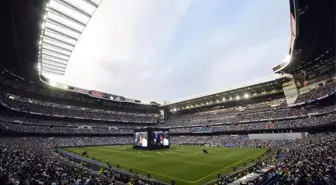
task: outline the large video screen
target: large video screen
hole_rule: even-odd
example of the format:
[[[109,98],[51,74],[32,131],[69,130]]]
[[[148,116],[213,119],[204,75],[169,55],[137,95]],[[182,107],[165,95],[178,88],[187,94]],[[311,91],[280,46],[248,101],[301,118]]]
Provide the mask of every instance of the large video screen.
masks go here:
[[[169,132],[167,131],[153,131],[152,138],[153,136],[153,145],[156,146],[168,146],[170,145],[169,136]]]
[[[145,147],[149,146],[148,145],[148,137],[147,132],[134,132],[134,146]]]

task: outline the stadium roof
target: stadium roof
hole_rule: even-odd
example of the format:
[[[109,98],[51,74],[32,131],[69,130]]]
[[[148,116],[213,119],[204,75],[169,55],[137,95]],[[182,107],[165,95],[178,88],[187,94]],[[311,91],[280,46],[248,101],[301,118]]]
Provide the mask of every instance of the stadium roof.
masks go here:
[[[43,18],[42,27],[39,44],[38,63],[38,69],[41,74],[51,74],[64,75],[65,73],[68,62],[77,42],[101,1],[102,0],[78,0],[74,1],[66,0],[50,0],[47,4],[44,11]]]
[[[335,0],[329,0],[320,1],[314,0],[290,0],[291,39],[289,52],[283,62],[273,67],[274,72],[288,73],[296,75],[299,74],[304,76],[307,80],[325,73],[336,70],[335,57]]]
[[[48,85],[41,83],[40,73],[38,71],[37,61],[44,62],[40,59],[45,55],[51,54],[50,58],[55,58],[60,55],[62,49],[56,47],[56,43],[63,43],[55,40],[49,43],[54,45],[48,49],[48,36],[52,36],[59,39],[64,39],[70,36],[70,32],[79,27],[74,26],[80,21],[87,24],[89,19],[100,0],[80,0],[76,1],[64,0],[51,0],[48,10],[50,13],[45,16],[47,6],[47,2],[42,0],[12,0],[8,1],[4,1],[0,7],[1,17],[3,19],[1,33],[3,35],[2,42],[3,45],[0,57],[0,69],[14,75],[12,79],[7,82],[14,86],[20,86],[22,90],[33,88],[48,92]],[[291,16],[292,40],[288,60],[288,64],[280,65],[280,69],[274,69],[275,72],[294,73],[300,73],[303,69],[310,76],[323,72],[322,68],[325,70],[335,70],[335,18],[334,14],[335,0],[318,1],[314,0],[291,0]],[[166,105],[202,100],[207,101],[222,93],[235,92],[245,93],[247,89],[235,87],[239,89],[227,90],[212,94],[174,102],[170,102]],[[45,60],[44,72],[59,72],[64,73],[67,61],[62,64],[58,64]],[[279,87],[279,80],[258,84],[263,87],[258,88],[250,84],[247,88],[251,88],[261,90],[269,85],[269,90],[276,89]],[[54,65],[54,70],[48,70],[46,66]],[[75,14],[84,17],[88,17],[85,20],[75,16]],[[74,15],[68,16],[69,11],[75,12]],[[45,37],[46,42],[41,37],[41,32]],[[57,23],[62,23],[58,20],[64,20],[63,25]],[[1,78],[0,84],[5,80],[7,79]],[[15,83],[13,83],[22,80],[26,82]],[[41,23],[45,22],[43,29]],[[78,29],[80,33],[84,30]],[[39,69],[43,70],[41,64]],[[67,21],[70,25],[65,25]],[[61,65],[63,67],[55,67]],[[53,33],[46,33],[49,31]]]
[[[287,75],[281,75],[275,76],[268,78],[262,79],[258,81],[254,81],[254,83],[250,82],[232,87],[226,89],[215,93],[204,95],[204,94],[197,96],[170,102],[165,102],[164,107],[169,107],[174,109],[176,107],[182,107],[193,108],[207,106],[216,104],[220,104],[226,102],[238,101],[242,99],[247,99],[260,96],[266,95],[271,93],[275,93],[282,92],[282,84],[293,78],[291,75],[285,74]]]
[[[19,91],[28,93],[28,92],[46,96],[51,95],[54,97],[69,99],[81,99],[85,101],[85,97],[89,96],[111,100],[118,102],[141,103],[139,100],[127,99],[124,97],[91,90],[81,89],[54,82],[53,84],[39,72],[37,62],[39,59],[38,54],[40,49],[49,53],[44,53],[47,55],[57,54],[58,50],[54,48],[44,49],[49,44],[43,45],[43,39],[40,45],[41,35],[49,38],[48,33],[43,33],[42,24],[45,22],[52,22],[50,25],[54,29],[61,29],[65,31],[65,25],[58,25],[57,22],[70,25],[66,29],[71,29],[72,22],[66,19],[72,18],[75,14],[65,18],[57,14],[57,16],[47,13],[47,17],[44,17],[48,1],[38,0],[34,1],[22,0],[15,0],[11,1],[4,1],[0,7],[1,16],[4,20],[2,26],[1,32],[4,36],[2,42],[5,47],[2,48],[2,53],[0,56],[0,88],[13,89]],[[64,11],[64,15],[69,12],[62,10],[61,5],[66,6],[77,11],[83,11],[93,13],[94,8],[99,4],[100,0],[80,0],[76,1],[62,0],[51,0],[49,5],[50,11],[57,10],[61,13]],[[53,35],[59,39],[64,36]],[[58,64],[49,62],[49,65],[60,65]],[[46,30],[49,26],[49,23],[44,26]],[[66,92],[64,89],[71,90]],[[87,7],[95,7],[90,9]],[[56,27],[52,24],[57,24]],[[55,86],[50,88],[50,85]],[[58,2],[60,5],[56,5]]]

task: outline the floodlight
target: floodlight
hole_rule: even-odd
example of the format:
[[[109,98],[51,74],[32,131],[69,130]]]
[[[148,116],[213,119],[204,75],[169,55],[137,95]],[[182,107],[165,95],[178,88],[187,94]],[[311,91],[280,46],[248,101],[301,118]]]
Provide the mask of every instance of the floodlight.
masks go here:
[[[249,96],[246,92],[244,96],[245,98],[249,98]]]
[[[236,98],[238,100],[241,98],[237,95]]]
[[[219,103],[219,100],[215,101],[218,103]]]
[[[41,69],[41,64],[39,63],[37,63],[37,68],[39,72]]]
[[[228,98],[231,100],[232,100],[232,97]]]
[[[51,80],[49,82],[50,87],[51,86],[56,87],[57,85],[57,83]]]
[[[222,98],[223,101],[227,100],[225,99],[227,98]]]
[[[286,63],[289,63],[291,59],[291,55],[287,55],[284,59],[285,64]]]
[[[174,108],[173,111],[176,111],[176,108]]]
[[[206,102],[206,104],[209,104],[209,102]]]

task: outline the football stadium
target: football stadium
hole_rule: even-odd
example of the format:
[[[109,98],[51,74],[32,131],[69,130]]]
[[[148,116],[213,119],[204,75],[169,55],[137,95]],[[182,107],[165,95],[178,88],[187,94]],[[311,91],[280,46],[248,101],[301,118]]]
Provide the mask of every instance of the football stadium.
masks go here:
[[[288,20],[286,28],[290,34],[280,63],[271,52],[271,43],[255,48],[248,46],[257,57],[267,55],[271,61],[257,61],[249,66],[248,62],[254,61],[240,45],[241,53],[229,57],[233,61],[221,65],[219,78],[209,71],[208,65],[187,63],[189,51],[183,48],[194,46],[202,48],[190,53],[198,59],[214,43],[217,47],[210,55],[225,52],[228,56],[239,43],[251,44],[245,36],[233,37],[232,31],[224,34],[233,38],[213,39],[203,46],[185,41],[201,33],[208,33],[213,23],[220,20],[202,17],[205,13],[218,16],[225,6],[231,15],[230,20],[222,16],[224,22],[229,26],[232,20],[237,26],[241,17],[231,12],[250,2],[246,0],[238,5],[231,1],[212,7],[207,3],[183,1],[174,2],[136,1],[88,0],[13,0],[2,2],[2,49],[0,68],[0,185],[165,185],[273,185],[334,185],[336,181],[336,115],[335,0],[286,0],[286,19],[278,15],[276,9],[259,8],[260,13],[271,26],[273,34],[277,34],[277,24],[281,24],[275,17]],[[170,70],[170,65],[164,63],[154,64],[149,62],[153,57],[150,51],[169,60],[185,59],[186,64],[178,64],[179,69]],[[219,84],[222,90],[207,92],[209,88],[202,86],[203,94],[181,99],[179,93],[200,92],[197,86]],[[166,33],[170,39],[173,32],[178,40],[171,48],[165,45],[168,41],[159,35]],[[170,21],[181,15],[185,21],[198,16],[199,20],[185,24]],[[198,79],[202,74],[190,75],[199,68],[214,78]],[[126,67],[126,53],[139,60],[139,64],[132,63]],[[259,32],[267,29],[261,21],[252,23],[247,20],[244,25],[262,24],[256,27]],[[201,26],[187,35],[178,35],[196,23]],[[235,84],[237,78],[246,74],[249,80],[240,85]],[[235,56],[246,61],[238,70],[234,61]],[[213,58],[207,53],[205,58],[210,66],[224,61],[209,63]],[[247,15],[250,7],[258,8],[257,1],[242,11]],[[258,73],[263,74],[271,73],[271,76],[255,80]],[[148,22],[156,26],[153,33],[149,33]],[[183,11],[189,8],[198,10],[188,14]],[[166,47],[167,54],[154,46]],[[132,44],[131,40],[142,41],[140,45]],[[94,44],[102,37],[106,43]],[[228,80],[228,86],[216,81]],[[101,84],[108,86],[110,90],[104,91]],[[107,43],[118,45],[112,50]],[[133,82],[132,87],[126,89],[127,83]],[[168,82],[161,80],[170,74]],[[114,60],[101,62],[106,57]],[[262,36],[267,37],[271,34],[264,32]],[[181,28],[168,30],[177,25]],[[148,85],[143,87],[141,79]],[[135,96],[150,98],[143,100]],[[264,66],[268,71],[260,71]],[[87,40],[89,34],[95,35]],[[150,40],[141,37],[150,36]],[[77,75],[79,80],[73,81]],[[248,31],[254,33],[252,28]]]

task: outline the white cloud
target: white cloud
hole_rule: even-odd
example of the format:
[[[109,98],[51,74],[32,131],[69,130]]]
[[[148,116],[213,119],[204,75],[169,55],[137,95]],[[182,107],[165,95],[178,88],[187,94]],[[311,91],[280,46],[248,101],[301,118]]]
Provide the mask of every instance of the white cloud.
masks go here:
[[[144,0],[140,1],[128,0],[104,0],[89,24],[78,43],[72,55],[64,78],[54,79],[74,86],[93,89],[143,100],[170,100],[208,91],[215,91],[233,83],[238,83],[254,77],[271,74],[271,67],[282,59],[288,49],[289,35],[289,8],[287,4],[279,1],[259,2],[245,0],[237,4],[232,1],[213,0],[208,2],[188,0]],[[259,13],[255,10],[260,6]],[[271,30],[277,25],[276,31]]]

